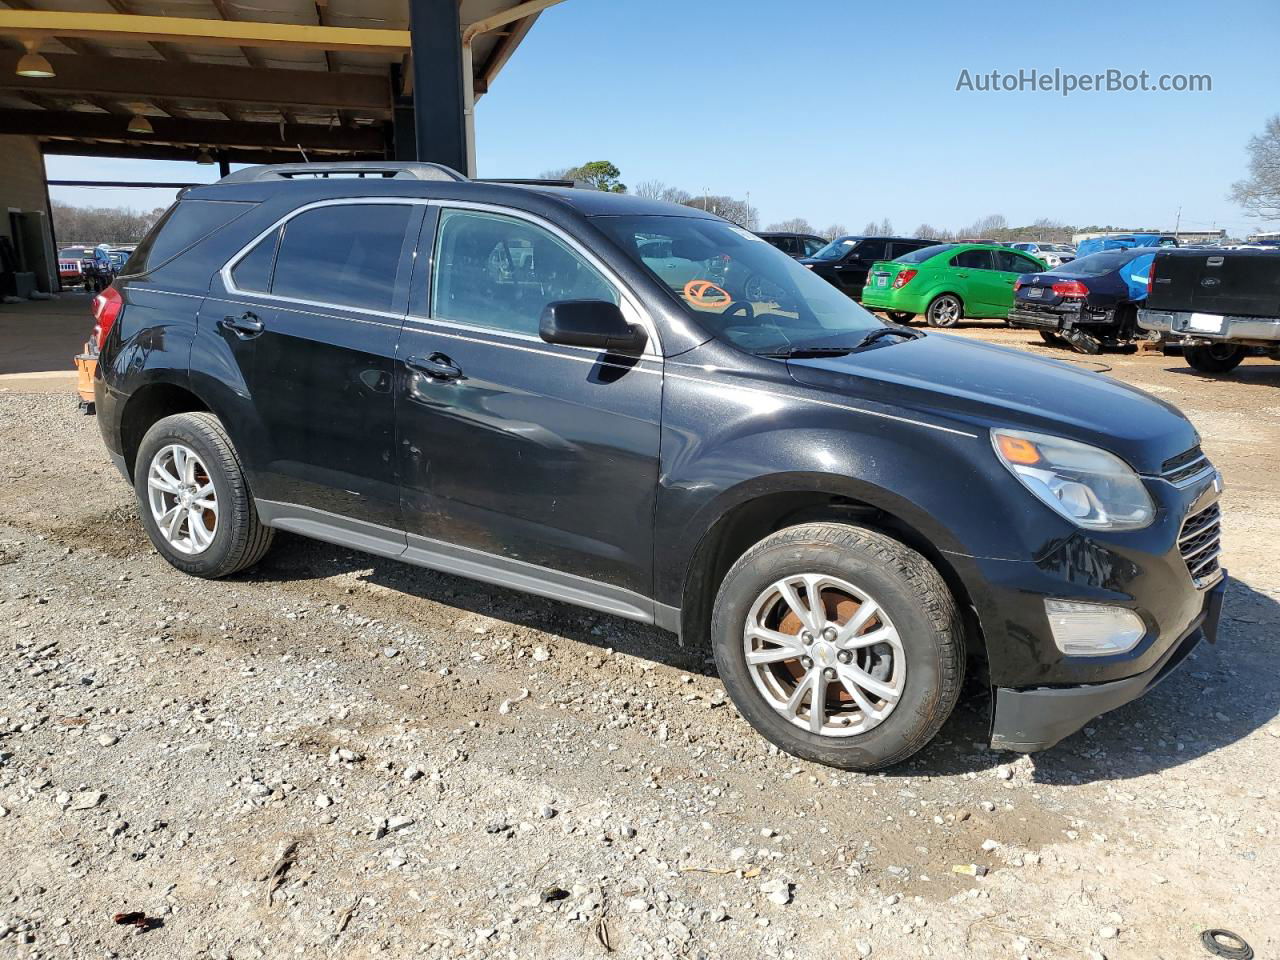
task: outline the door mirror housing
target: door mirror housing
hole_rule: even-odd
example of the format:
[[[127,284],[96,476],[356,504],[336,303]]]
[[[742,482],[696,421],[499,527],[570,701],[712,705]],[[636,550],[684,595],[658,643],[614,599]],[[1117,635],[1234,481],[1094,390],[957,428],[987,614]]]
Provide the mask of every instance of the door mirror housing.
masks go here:
[[[541,339],[548,343],[599,349],[619,353],[641,353],[647,342],[647,333],[638,325],[628,323],[618,305],[607,300],[565,300],[547,303],[540,317],[539,331]]]

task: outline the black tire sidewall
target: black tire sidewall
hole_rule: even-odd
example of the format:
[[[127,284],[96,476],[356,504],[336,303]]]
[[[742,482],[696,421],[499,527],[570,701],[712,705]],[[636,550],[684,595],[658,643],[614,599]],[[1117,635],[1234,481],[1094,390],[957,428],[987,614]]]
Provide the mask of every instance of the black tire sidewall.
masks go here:
[[[139,447],[135,462],[134,490],[138,500],[140,519],[153,545],[172,566],[188,574],[205,577],[218,576],[229,565],[237,540],[235,526],[239,518],[244,516],[243,505],[236,502],[237,492],[223,467],[224,455],[199,422],[188,416],[176,415],[159,421],[148,431]],[[217,529],[210,547],[198,555],[183,554],[175,550],[165,539],[152,515],[148,494],[147,479],[152,460],[158,451],[171,443],[182,443],[195,451],[208,471],[214,486],[219,508]]]
[[[827,543],[816,542],[801,546],[790,542],[765,550],[732,571],[723,584],[715,608],[712,627],[713,650],[719,674],[729,696],[751,726],[786,752],[814,761],[843,768],[874,769],[898,761],[908,744],[922,745],[922,731],[932,731],[942,695],[941,659],[935,627],[907,582],[877,558]],[[846,737],[819,736],[791,724],[775,711],[757,690],[746,663],[743,647],[743,628],[752,604],[769,585],[785,576],[800,573],[817,573],[837,576],[864,590],[885,610],[899,634],[907,659],[907,673],[902,697],[888,719],[865,733]]]
[[[1203,347],[1198,346],[1186,348],[1185,355],[1188,364],[1198,371],[1206,373],[1226,373],[1236,368],[1244,359],[1244,349],[1235,344],[1234,352],[1227,358],[1214,357],[1212,345]]]

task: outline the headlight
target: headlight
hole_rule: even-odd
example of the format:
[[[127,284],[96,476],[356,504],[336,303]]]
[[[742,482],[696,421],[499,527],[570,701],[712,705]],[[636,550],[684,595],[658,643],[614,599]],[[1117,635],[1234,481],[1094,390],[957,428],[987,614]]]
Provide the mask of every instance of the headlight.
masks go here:
[[[1036,497],[1064,517],[1085,528],[1112,530],[1137,529],[1150,525],[1154,516],[1154,505],[1140,478],[1127,464],[1111,453],[1089,445],[1058,437],[1014,430],[992,429],[992,443],[999,459]]]

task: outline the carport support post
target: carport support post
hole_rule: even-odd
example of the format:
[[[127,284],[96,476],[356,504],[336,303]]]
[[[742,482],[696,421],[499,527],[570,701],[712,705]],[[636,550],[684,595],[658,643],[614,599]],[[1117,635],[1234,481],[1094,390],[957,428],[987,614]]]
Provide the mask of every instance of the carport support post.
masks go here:
[[[463,173],[469,173],[464,118],[461,34],[457,0],[409,0],[413,85],[414,119],[417,160],[443,163]]]

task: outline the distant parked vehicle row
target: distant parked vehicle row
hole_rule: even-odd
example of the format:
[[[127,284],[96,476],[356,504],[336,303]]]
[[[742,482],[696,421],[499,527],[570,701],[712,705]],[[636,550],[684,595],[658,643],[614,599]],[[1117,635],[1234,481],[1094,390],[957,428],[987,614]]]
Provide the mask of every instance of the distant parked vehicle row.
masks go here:
[[[1043,262],[1025,253],[997,245],[944,243],[925,246],[890,261],[876,262],[871,269],[862,296],[863,306],[884,311],[895,321],[905,323],[922,314],[931,327],[953,327],[964,317],[1005,319],[1012,305],[1014,285],[1022,274],[1041,272],[1047,268]]]
[[[1077,255],[1075,249],[1067,244],[1035,241],[1033,242],[1017,242],[1009,244],[1010,248],[1032,255],[1045,263],[1051,268],[1070,262],[1075,259]]]

